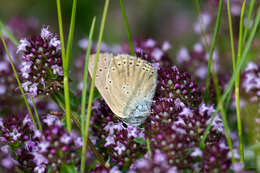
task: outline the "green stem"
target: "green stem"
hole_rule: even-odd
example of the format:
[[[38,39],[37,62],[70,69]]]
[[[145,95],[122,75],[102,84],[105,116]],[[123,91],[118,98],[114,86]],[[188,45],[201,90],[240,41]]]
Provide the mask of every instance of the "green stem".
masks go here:
[[[250,1],[249,10],[247,16],[247,21],[246,22],[245,29],[243,37],[243,44],[244,44],[248,33],[248,29],[250,24],[251,18],[253,12],[255,1],[256,0],[252,0]]]
[[[58,17],[59,27],[60,34],[61,46],[62,58],[64,74],[64,91],[65,101],[66,119],[67,129],[70,133],[72,129],[71,124],[70,106],[69,86],[68,70],[66,69],[67,67],[66,62],[67,62],[66,58],[64,42],[63,28],[61,12],[61,7],[60,0],[56,0],[57,8]]]
[[[233,31],[232,20],[230,6],[230,0],[227,0],[227,6],[228,20],[229,26],[230,42],[231,48],[232,58],[233,70],[234,72],[236,64],[235,55],[234,40],[233,35]]]
[[[133,43],[132,37],[131,36],[128,22],[124,6],[123,1],[124,0],[119,0],[120,2],[121,12],[122,14],[125,27],[127,36],[128,38],[129,45],[131,52],[132,55],[135,56],[134,48]]]
[[[210,129],[215,118],[220,109],[221,104],[225,101],[227,97],[230,93],[231,92],[234,85],[235,80],[239,74],[240,69],[241,71],[242,66],[244,66],[247,61],[248,56],[247,56],[251,46],[257,30],[260,19],[260,8],[259,6],[257,13],[255,21],[248,39],[245,46],[244,50],[242,54],[241,59],[238,63],[236,67],[236,69],[233,73],[231,78],[227,86],[225,91],[217,105],[216,111],[214,113],[203,135],[200,143],[200,147],[203,149],[205,146],[205,141],[210,131]]]
[[[40,131],[42,131],[42,126],[39,116],[36,106],[35,102],[32,96],[31,97],[31,98],[33,106],[34,111],[37,121]]]
[[[223,6],[223,0],[220,0],[219,3],[218,11],[217,16],[216,23],[214,31],[213,38],[210,50],[210,54],[208,64],[208,70],[206,80],[206,88],[204,98],[205,103],[209,102],[208,101],[209,89],[210,78],[212,62],[213,60],[212,61],[213,54],[215,47],[218,34],[220,26],[221,19],[221,15]]]
[[[96,19],[96,17],[94,17],[92,21],[91,27],[89,35],[89,39],[88,46],[86,53],[84,69],[83,84],[82,92],[81,105],[81,130],[82,136],[84,136],[85,114],[86,104],[87,86],[88,68],[89,58],[91,50],[92,43],[92,39],[94,31]]]
[[[243,147],[242,130],[242,125],[240,113],[240,108],[239,91],[240,73],[240,69],[238,72],[238,75],[235,81],[235,93],[236,103],[237,121],[238,132],[239,142],[240,160],[240,161],[243,165],[244,161],[244,151]],[[241,58],[241,54],[243,46],[243,41],[242,43],[243,35],[243,21],[245,6],[245,2],[247,1],[243,1],[243,4],[241,10],[240,24],[239,37],[238,49],[237,58],[237,62],[239,62]]]
[[[1,27],[11,41],[16,45],[18,45],[19,44],[17,39],[14,37],[12,33],[8,31],[8,30],[1,20],[0,21],[0,29]]]
[[[221,117],[223,121],[225,134],[227,141],[227,143],[231,152],[232,161],[233,165],[236,161],[234,157],[233,146],[231,137],[228,122],[226,117],[226,113],[222,102],[220,102],[221,92],[219,88],[218,80],[217,77],[216,72],[214,67],[212,71],[213,80],[216,92],[217,98],[217,102],[221,103],[220,104],[220,109]]]
[[[10,63],[13,71],[15,75],[18,85],[24,99],[24,101],[28,110],[30,116],[34,125],[35,129],[39,129],[38,128],[33,115],[30,107],[28,103],[28,101],[26,97],[23,89],[18,75],[14,65],[8,49],[4,38],[0,29],[0,36],[4,46],[5,50],[7,53],[9,60]]]
[[[93,73],[92,78],[90,89],[90,94],[88,102],[87,117],[86,123],[85,126],[84,138],[83,139],[84,143],[82,148],[81,163],[81,167],[80,172],[83,173],[84,173],[85,169],[85,159],[87,151],[87,147],[88,133],[89,124],[91,113],[91,108],[93,99],[94,89],[95,80],[97,68],[99,60],[99,56],[100,52],[101,44],[103,36],[105,23],[106,21],[107,13],[109,5],[109,0],[106,0],[105,3],[101,24],[99,36],[98,42],[98,46],[96,54],[96,59]]]
[[[77,0],[73,0],[72,12],[71,17],[70,27],[68,39],[66,53],[66,65],[64,69],[65,70],[69,71],[67,70],[69,70],[70,58],[72,46],[74,32],[75,26],[75,18],[76,14]]]
[[[152,154],[151,150],[150,141],[149,139],[146,139],[146,142],[148,154],[150,161],[152,158]]]

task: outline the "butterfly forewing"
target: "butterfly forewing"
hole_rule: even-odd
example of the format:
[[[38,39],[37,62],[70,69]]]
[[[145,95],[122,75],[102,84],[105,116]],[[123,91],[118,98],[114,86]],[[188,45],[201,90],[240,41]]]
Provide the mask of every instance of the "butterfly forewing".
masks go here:
[[[99,62],[97,71],[96,76],[96,86],[104,99],[113,112],[118,116],[123,119],[134,125],[139,125],[146,117],[149,111],[152,100],[155,90],[157,77],[157,73],[155,69],[146,61],[136,57],[122,54],[115,56],[111,54],[100,54]],[[92,75],[94,67],[95,59],[96,55],[92,55],[90,58],[89,67],[89,71]]]

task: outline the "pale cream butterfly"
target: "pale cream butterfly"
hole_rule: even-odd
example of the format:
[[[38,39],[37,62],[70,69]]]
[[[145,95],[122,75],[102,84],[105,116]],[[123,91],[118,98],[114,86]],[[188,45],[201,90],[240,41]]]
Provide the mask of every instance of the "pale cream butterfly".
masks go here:
[[[112,54],[104,53],[99,55],[99,59],[98,66],[96,74],[96,79],[95,84],[98,90],[110,108],[118,117],[127,123],[134,126],[138,126],[143,123],[149,114],[157,83],[157,71],[151,64],[146,61],[136,57],[125,54],[120,54],[116,56]],[[90,55],[89,64],[89,72],[92,78],[94,67],[96,54]]]

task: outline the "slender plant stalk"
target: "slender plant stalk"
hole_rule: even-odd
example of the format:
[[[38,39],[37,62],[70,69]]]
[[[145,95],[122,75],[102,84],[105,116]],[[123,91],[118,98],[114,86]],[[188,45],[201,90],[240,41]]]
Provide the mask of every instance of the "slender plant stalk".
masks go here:
[[[208,70],[206,80],[206,88],[204,98],[205,103],[207,103],[208,102],[209,88],[210,79],[211,69],[213,58],[212,59],[213,55],[213,54],[215,47],[217,38],[220,26],[221,19],[221,15],[223,6],[223,0],[220,0],[219,3],[218,11],[217,16],[216,23],[214,31],[213,38],[210,50],[210,54],[208,64]]]
[[[239,145],[240,157],[240,161],[243,165],[244,161],[244,151],[243,147],[242,130],[242,125],[240,113],[240,106],[239,91],[240,73],[240,69],[238,72],[238,75],[235,81],[235,94],[236,104],[237,122],[238,133],[239,141]],[[239,62],[241,58],[241,54],[243,46],[243,21],[245,6],[245,2],[247,1],[243,1],[243,4],[241,10],[240,24],[239,37],[238,49],[237,58],[237,63]]]
[[[234,72],[236,64],[235,55],[234,41],[233,32],[232,19],[231,15],[230,4],[230,0],[227,0],[227,8],[228,18],[229,28],[230,40],[231,50],[232,58],[233,70]]]
[[[93,99],[94,89],[95,80],[97,68],[99,60],[99,56],[100,52],[101,44],[103,36],[105,23],[106,21],[107,13],[109,5],[109,0],[106,0],[105,3],[101,24],[98,41],[98,46],[96,54],[96,59],[93,73],[92,78],[90,89],[90,94],[88,102],[87,117],[86,123],[85,126],[84,138],[83,139],[84,143],[82,148],[81,163],[81,167],[80,172],[83,173],[84,173],[85,169],[85,159],[87,151],[87,147],[88,132],[89,124],[91,113],[91,108]]]
[[[249,9],[247,16],[247,18],[244,32],[243,39],[243,44],[244,44],[248,33],[248,29],[250,24],[252,13],[254,8],[255,0],[251,0],[250,2]]]
[[[6,52],[8,56],[9,60],[10,63],[15,76],[20,90],[23,96],[24,100],[25,103],[28,110],[30,116],[34,125],[35,129],[39,129],[38,128],[33,115],[30,107],[28,103],[28,101],[26,97],[23,89],[18,75],[14,65],[8,49],[4,38],[0,29],[0,36],[4,46]]]
[[[35,102],[32,96],[31,97],[31,98],[33,106],[34,111],[37,121],[40,131],[42,131],[42,126],[39,116],[36,106]]]
[[[151,150],[150,141],[149,139],[146,139],[146,143],[147,147],[146,145],[148,154],[150,161],[152,158],[152,154]]]
[[[244,66],[247,61],[248,56],[247,55],[249,51],[253,40],[255,36],[255,34],[257,30],[260,19],[260,8],[259,6],[257,13],[254,24],[250,33],[243,52],[241,58],[241,59],[237,64],[236,69],[233,73],[231,78],[227,86],[225,91],[217,105],[216,111],[214,113],[203,135],[200,143],[200,147],[203,149],[205,146],[205,141],[210,131],[210,129],[215,118],[220,109],[221,104],[227,99],[227,97],[230,93],[231,92],[234,85],[235,80],[239,74],[240,69],[241,71],[242,66]]]
[[[96,17],[94,17],[92,21],[91,27],[89,35],[89,39],[88,46],[86,53],[84,69],[83,82],[82,94],[81,103],[81,130],[82,136],[84,136],[85,118],[86,100],[87,90],[87,86],[88,68],[89,58],[92,45],[92,39],[94,31],[96,19]]]
[[[72,45],[74,33],[75,25],[75,20],[77,5],[77,0],[73,0],[73,4],[72,8],[71,19],[69,33],[67,45],[66,54],[66,65],[64,69],[65,70],[67,70],[68,72],[69,68],[70,60]]]
[[[126,14],[124,5],[123,0],[119,0],[120,2],[121,11],[123,18],[124,23],[126,31],[126,32],[128,39],[130,50],[132,55],[135,56],[134,48],[133,43],[132,37],[131,36],[128,22]]]
[[[107,166],[107,165],[104,160],[103,156],[97,151],[94,145],[88,137],[87,144],[87,146],[89,146],[91,150],[94,154],[97,159],[104,167]],[[79,129],[81,132],[81,124],[77,117],[79,116],[76,112],[72,112],[71,110],[71,115],[72,119],[76,125]],[[57,96],[56,94],[52,94],[52,98],[63,111],[65,111],[65,106],[60,100]]]
[[[69,86],[69,81],[68,74],[68,70],[66,69],[68,65],[66,65],[67,62],[66,57],[64,43],[63,28],[61,12],[61,7],[60,0],[56,0],[58,16],[59,29],[60,33],[61,46],[62,58],[64,74],[64,91],[65,101],[66,119],[67,129],[70,133],[72,128],[71,123],[70,106]]]
[[[217,102],[220,103],[220,108],[221,117],[223,121],[225,134],[227,141],[227,143],[231,152],[231,157],[233,165],[236,161],[234,157],[233,146],[231,137],[230,132],[230,130],[226,116],[226,114],[223,103],[221,102],[220,102],[221,92],[219,88],[219,86],[217,76],[215,69],[214,67],[212,70],[212,75],[215,88],[217,98]]]
[[[0,28],[2,28],[5,33],[12,42],[16,45],[18,45],[18,42],[16,38],[14,37],[12,33],[8,31],[8,30],[1,20],[0,21]]]

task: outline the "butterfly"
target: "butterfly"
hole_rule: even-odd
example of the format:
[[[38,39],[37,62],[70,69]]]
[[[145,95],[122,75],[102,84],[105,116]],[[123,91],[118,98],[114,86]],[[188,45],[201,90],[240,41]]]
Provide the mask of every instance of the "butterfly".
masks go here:
[[[157,71],[151,64],[146,61],[136,57],[125,54],[114,55],[109,53],[99,54],[99,60],[96,75],[95,84],[98,90],[114,114],[127,123],[137,127],[143,123],[149,114],[157,83]],[[96,54],[91,54],[89,61],[89,72],[92,78],[94,69]]]

